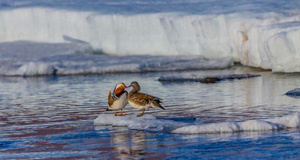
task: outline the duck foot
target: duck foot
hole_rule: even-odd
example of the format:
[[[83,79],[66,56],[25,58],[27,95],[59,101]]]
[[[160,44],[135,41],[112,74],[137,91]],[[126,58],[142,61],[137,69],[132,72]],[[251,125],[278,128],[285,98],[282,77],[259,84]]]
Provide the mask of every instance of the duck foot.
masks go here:
[[[144,111],[140,114],[136,116],[139,117],[143,116],[145,110],[143,110]]]
[[[117,116],[121,116],[117,114],[114,108],[114,115]]]
[[[121,115],[119,116],[125,116],[127,114],[123,114],[122,109],[121,110]]]

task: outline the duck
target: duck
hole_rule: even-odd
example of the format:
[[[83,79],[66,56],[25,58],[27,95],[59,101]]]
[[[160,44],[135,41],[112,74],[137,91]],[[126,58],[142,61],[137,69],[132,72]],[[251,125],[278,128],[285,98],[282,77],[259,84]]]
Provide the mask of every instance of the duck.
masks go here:
[[[152,107],[156,108],[160,108],[164,110],[165,110],[165,108],[161,106],[162,100],[163,99],[154,96],[139,92],[141,89],[141,88],[137,81],[133,81],[128,87],[132,87],[132,90],[129,92],[128,97],[128,103],[134,108],[138,109],[143,110],[141,114],[137,115],[137,117],[140,117],[144,115],[145,110],[148,110],[148,108]]]
[[[128,92],[124,89],[129,88],[123,83],[118,83],[115,87],[112,95],[110,90],[109,92],[108,99],[108,106],[106,110],[106,111],[113,110],[114,110],[114,115],[117,116],[123,116],[126,114],[123,114],[122,110],[128,103]],[[116,110],[121,110],[121,114],[120,115],[116,113]]]

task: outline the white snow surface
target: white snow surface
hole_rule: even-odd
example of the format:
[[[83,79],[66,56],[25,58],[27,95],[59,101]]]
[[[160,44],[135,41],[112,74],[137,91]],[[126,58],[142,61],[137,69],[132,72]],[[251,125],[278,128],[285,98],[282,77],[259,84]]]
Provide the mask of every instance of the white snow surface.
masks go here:
[[[166,120],[162,119],[158,119],[153,115],[146,114],[142,117],[136,117],[136,115],[119,116],[115,116],[112,114],[102,114],[97,117],[94,121],[94,125],[106,125],[127,127],[133,130],[141,130],[153,132],[162,132],[182,134],[220,134],[224,133],[247,132],[256,132],[273,131],[291,128],[300,128],[300,113],[295,113],[295,114],[279,117],[267,119],[250,120],[242,122],[224,122],[204,124],[198,124],[197,122],[191,123],[185,123],[178,121]]]
[[[151,56],[147,55],[119,56],[110,56],[102,54],[94,54],[94,53],[89,44],[81,41],[72,39],[69,37],[64,37],[72,42],[58,43],[40,43],[24,41],[8,42],[0,43],[0,76],[29,76],[52,75],[62,75],[85,74],[119,73],[123,72],[127,73],[138,72],[161,71],[173,71],[192,70],[215,69],[224,69],[233,66],[233,58],[224,58],[213,60],[206,60],[201,56],[193,55],[171,56]]]
[[[246,65],[271,69],[275,72],[300,72],[300,66],[300,18],[300,1],[281,1],[269,0],[259,1],[239,0],[241,1],[229,0],[153,0],[149,1],[139,0],[102,0],[98,1],[86,0],[2,0],[0,4],[0,42],[7,42],[24,40],[53,43],[64,43],[69,40],[65,36],[83,41],[90,45],[93,51],[114,55],[200,55],[210,59],[216,59],[230,57],[239,62]]]

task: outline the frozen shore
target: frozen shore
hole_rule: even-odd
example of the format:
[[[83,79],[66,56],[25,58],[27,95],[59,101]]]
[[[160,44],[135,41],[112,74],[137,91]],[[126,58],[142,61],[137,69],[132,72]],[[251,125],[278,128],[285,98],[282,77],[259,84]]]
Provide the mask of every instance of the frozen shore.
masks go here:
[[[198,55],[208,59],[231,58],[245,65],[270,69],[275,72],[300,72],[300,49],[299,45],[300,39],[300,2],[248,1],[228,1],[224,2],[219,0],[213,1],[162,1],[158,0],[149,2],[127,0],[122,2],[105,0],[97,2],[89,1],[70,2],[65,0],[58,2],[52,2],[43,0],[38,2],[32,1],[18,1],[6,0],[0,4],[0,42],[11,42],[23,40],[52,43],[68,43],[68,37],[88,44],[94,52],[123,56],[130,55]]]

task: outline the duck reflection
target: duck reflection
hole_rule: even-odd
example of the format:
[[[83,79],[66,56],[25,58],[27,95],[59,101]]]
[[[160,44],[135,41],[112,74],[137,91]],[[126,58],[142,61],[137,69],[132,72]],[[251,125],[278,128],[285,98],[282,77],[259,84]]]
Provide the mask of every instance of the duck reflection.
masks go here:
[[[121,159],[129,159],[127,158],[139,159],[142,157],[139,157],[146,154],[145,149],[147,145],[147,141],[149,141],[149,139],[146,140],[146,135],[144,132],[140,131],[134,131],[132,132],[114,133],[111,139],[111,143],[114,147],[112,149],[116,150],[115,154],[118,154],[114,156],[117,157]]]

